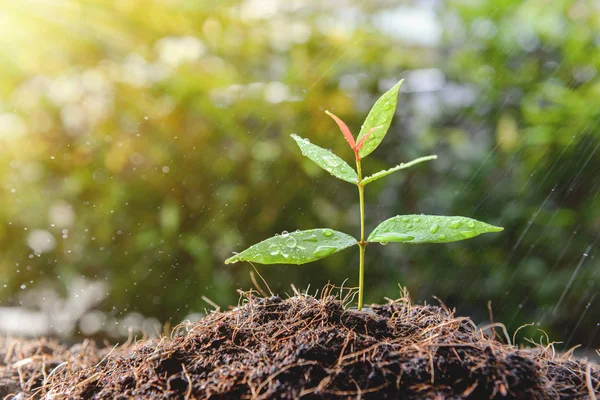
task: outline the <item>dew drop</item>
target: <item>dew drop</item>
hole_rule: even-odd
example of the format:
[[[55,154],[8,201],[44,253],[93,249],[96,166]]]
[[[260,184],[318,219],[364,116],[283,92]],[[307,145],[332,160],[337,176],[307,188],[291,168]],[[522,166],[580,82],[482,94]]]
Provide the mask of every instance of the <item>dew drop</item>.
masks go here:
[[[328,167],[332,168],[332,169],[337,167],[340,163],[335,157],[331,156],[324,156],[323,159],[325,163],[326,163]]]
[[[275,256],[280,254],[280,251],[279,246],[275,245],[276,244],[271,244],[269,247],[269,251],[270,255]]]
[[[283,231],[281,234],[281,235],[283,238],[287,238],[289,236],[289,232],[287,231]]]
[[[443,234],[439,236],[439,240],[445,240],[446,239],[446,235]]]
[[[435,233],[439,231],[440,226],[437,224],[433,224],[430,228],[430,233]]]
[[[475,236],[475,232],[471,231],[461,231],[460,234],[465,238],[470,238]]]
[[[390,242],[403,242],[410,241],[414,239],[414,236],[408,235],[407,234],[391,232],[392,233],[385,233],[377,235],[377,239],[381,240],[385,240],[385,242],[385,243]],[[379,242],[383,244],[384,242]]]
[[[454,220],[456,221],[452,221],[449,225],[450,228],[454,229],[458,229],[462,224],[462,222],[458,220]]]
[[[415,218],[414,217],[413,222],[417,223],[421,222],[421,219],[419,218]]]
[[[409,218],[404,218],[403,217],[402,222],[407,223],[409,222]]]
[[[469,228],[473,228],[475,227],[475,223],[472,221],[468,223],[467,226]]]
[[[317,242],[318,240],[317,236],[315,234],[311,234],[310,236],[303,239],[304,241],[309,242]]]
[[[324,257],[328,256],[332,254],[337,250],[336,247],[330,246],[319,246],[314,250],[313,255],[317,257]]]
[[[255,262],[259,263],[263,262],[264,258],[265,257],[261,254],[256,254],[254,258],[255,260]]]
[[[324,229],[322,233],[324,237],[330,237],[334,235],[333,231],[329,229]]]
[[[290,237],[289,236],[285,242],[286,246],[290,248],[295,248],[297,244],[297,242],[295,238],[291,236]]]

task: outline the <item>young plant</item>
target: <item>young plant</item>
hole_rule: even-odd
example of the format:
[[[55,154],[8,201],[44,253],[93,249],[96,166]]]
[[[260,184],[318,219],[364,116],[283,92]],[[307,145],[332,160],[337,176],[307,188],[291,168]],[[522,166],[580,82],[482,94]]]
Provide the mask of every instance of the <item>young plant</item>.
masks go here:
[[[437,159],[436,155],[425,156],[366,177],[362,173],[362,160],[376,149],[386,135],[396,109],[398,93],[402,80],[380,97],[370,111],[356,140],[344,122],[328,111],[325,112],[336,122],[354,153],[356,166],[356,171],[338,156],[294,134],[291,135],[304,155],[335,177],[353,184],[358,188],[360,211],[360,236],[358,240],[350,235],[327,228],[282,233],[256,244],[226,260],[226,264],[242,261],[248,261],[263,264],[304,264],[324,258],[351,246],[359,245],[359,279],[358,310],[363,307],[364,281],[364,265],[365,251],[368,243],[381,243],[398,242],[415,244],[430,243],[447,243],[471,238],[484,233],[503,231],[503,228],[495,226],[466,217],[454,216],[419,215],[399,215],[382,222],[365,238],[364,190],[366,185],[380,178],[422,162]]]

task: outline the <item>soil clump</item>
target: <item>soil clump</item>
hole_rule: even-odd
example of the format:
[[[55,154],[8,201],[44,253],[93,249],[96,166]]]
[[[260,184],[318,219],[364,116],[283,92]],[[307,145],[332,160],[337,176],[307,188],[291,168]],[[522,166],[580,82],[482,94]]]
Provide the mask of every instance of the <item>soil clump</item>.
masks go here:
[[[600,396],[600,367],[596,365],[555,353],[552,344],[522,350],[509,344],[507,335],[488,336],[468,318],[458,317],[444,306],[413,305],[407,297],[361,311],[346,309],[341,300],[327,293],[319,299],[309,296],[299,295],[285,300],[275,296],[264,298],[247,293],[239,307],[225,312],[213,312],[197,323],[179,325],[170,337],[125,344],[116,348],[107,347],[99,348],[90,340],[68,348],[56,342],[44,340],[19,341],[0,338],[0,398],[11,399],[39,398],[44,399],[300,399],[593,399]]]

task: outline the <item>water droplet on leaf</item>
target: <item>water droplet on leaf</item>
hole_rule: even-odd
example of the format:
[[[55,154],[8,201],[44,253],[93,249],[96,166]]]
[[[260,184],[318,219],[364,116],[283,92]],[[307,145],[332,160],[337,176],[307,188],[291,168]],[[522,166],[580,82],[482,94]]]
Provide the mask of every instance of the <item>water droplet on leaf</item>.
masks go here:
[[[303,239],[304,241],[309,242],[317,242],[318,240],[317,236],[315,234],[311,234],[310,236]]]
[[[275,244],[271,244],[269,247],[269,251],[270,255],[275,256],[280,254],[280,251],[279,246],[278,246]]]
[[[322,235],[326,237],[330,237],[334,234],[332,230],[328,229],[324,230],[323,229]]]
[[[438,224],[433,224],[430,228],[430,233],[434,233],[438,232],[440,227],[439,226]]]
[[[334,168],[338,167],[340,163],[335,157],[331,156],[324,156],[323,159],[327,165],[329,167],[333,169]]]
[[[324,257],[328,256],[332,254],[337,250],[336,247],[330,246],[319,246],[313,251],[314,256],[319,257]]]
[[[454,229],[458,229],[462,224],[462,222],[458,220],[454,220],[456,221],[452,221],[449,225],[450,228]]]
[[[287,247],[291,248],[295,248],[297,244],[297,242],[295,238],[290,236],[291,237],[288,237],[285,243]]]
[[[380,234],[376,236],[379,240],[383,239],[387,242],[401,242],[410,241],[414,239],[414,236],[409,235],[401,233],[393,232],[389,232],[391,233],[386,233]],[[379,242],[382,243],[384,242]]]

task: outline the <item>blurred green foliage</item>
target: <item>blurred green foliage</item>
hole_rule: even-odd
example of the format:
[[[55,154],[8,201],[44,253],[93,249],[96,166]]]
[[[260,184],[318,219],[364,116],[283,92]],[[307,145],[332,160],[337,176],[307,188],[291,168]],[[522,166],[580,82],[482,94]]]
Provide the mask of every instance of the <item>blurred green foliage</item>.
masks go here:
[[[438,160],[369,185],[367,192],[368,228],[388,215],[415,213],[466,215],[507,228],[503,234],[445,246],[374,246],[370,249],[367,300],[378,302],[398,294],[398,281],[418,299],[438,298],[481,321],[488,317],[486,302],[491,299],[495,320],[506,322],[511,330],[534,320],[556,340],[598,348],[600,270],[596,254],[600,230],[600,80],[600,13],[593,1],[459,1],[441,5],[378,1],[353,3],[342,9],[312,0],[289,2],[249,0],[224,2],[153,1],[73,2],[66,6],[0,1],[0,58],[0,300],[3,305],[17,305],[22,288],[52,287],[63,292],[80,275],[109,283],[109,293],[101,307],[116,314],[131,311],[176,321],[207,306],[202,294],[223,306],[237,302],[236,288],[251,288],[248,267],[222,265],[231,252],[282,231],[326,226],[356,234],[359,220],[354,188],[331,177],[300,156],[288,134],[296,133],[352,160],[338,129],[323,112],[327,108],[345,120],[356,134],[373,101],[400,78],[406,78],[397,113],[384,145],[365,160],[366,175],[425,154],[438,153]],[[304,267],[266,267],[259,269],[274,290],[290,293],[289,285],[317,288],[328,282],[355,286],[358,252],[349,251]]]

